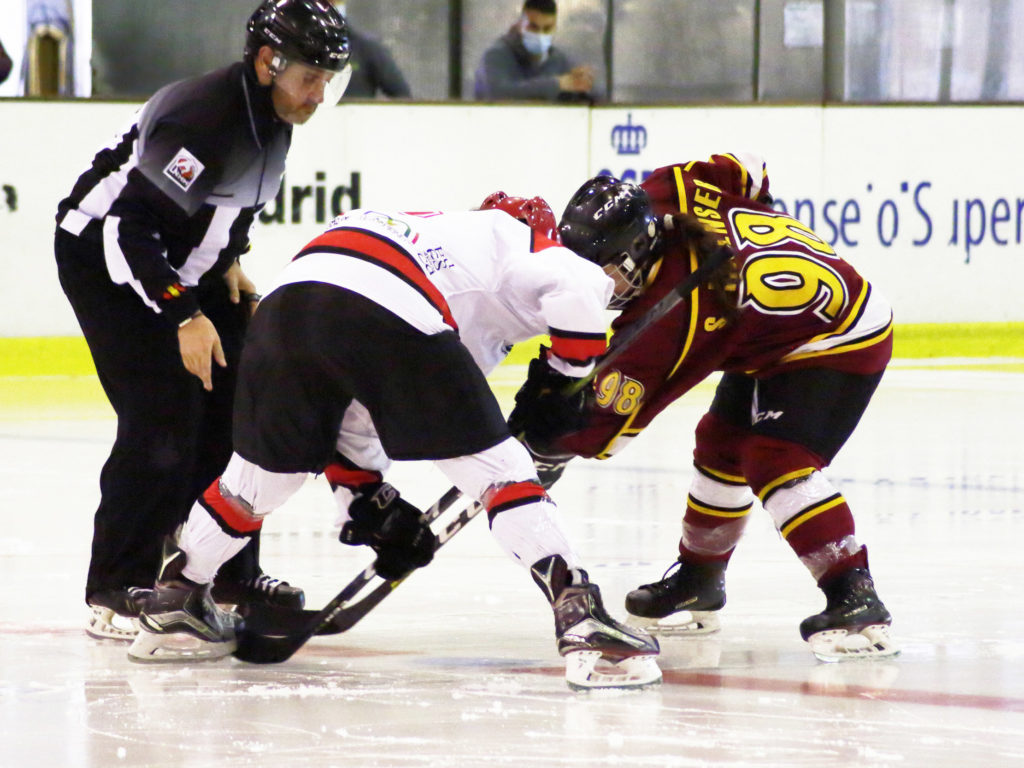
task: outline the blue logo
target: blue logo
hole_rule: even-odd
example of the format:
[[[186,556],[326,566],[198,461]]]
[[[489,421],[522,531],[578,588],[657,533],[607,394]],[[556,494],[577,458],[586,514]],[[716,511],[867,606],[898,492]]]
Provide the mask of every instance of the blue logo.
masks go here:
[[[618,155],[632,155],[639,154],[641,150],[645,148],[647,143],[647,130],[643,125],[632,125],[632,115],[628,112],[626,125],[618,124],[611,130],[611,143]]]

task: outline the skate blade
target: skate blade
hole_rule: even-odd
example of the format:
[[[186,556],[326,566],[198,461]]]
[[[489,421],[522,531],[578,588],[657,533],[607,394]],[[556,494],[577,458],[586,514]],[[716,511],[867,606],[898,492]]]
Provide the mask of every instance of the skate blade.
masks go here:
[[[141,629],[128,650],[129,661],[141,663],[174,663],[212,661],[228,656],[234,652],[237,647],[237,642],[235,638],[221,642],[206,641],[186,633],[156,633]]]
[[[868,626],[857,632],[853,632],[843,629],[827,630],[816,633],[807,640],[815,657],[824,662],[838,662],[856,660],[869,660],[889,658],[900,654],[900,648],[892,638],[889,625],[877,624]]]
[[[630,614],[628,621],[630,625],[644,629],[650,634],[660,637],[679,637],[703,635],[719,631],[721,627],[719,619],[716,611],[680,611],[660,619],[643,617]]]
[[[572,690],[581,691],[600,689],[638,689],[662,683],[662,674],[654,655],[638,655],[614,662],[604,658],[599,650],[582,650],[566,653],[566,683]]]
[[[139,632],[139,624],[136,618],[121,616],[109,608],[98,606],[89,606],[89,615],[86,627],[86,634],[94,639],[103,640],[107,639],[128,642],[133,641]]]

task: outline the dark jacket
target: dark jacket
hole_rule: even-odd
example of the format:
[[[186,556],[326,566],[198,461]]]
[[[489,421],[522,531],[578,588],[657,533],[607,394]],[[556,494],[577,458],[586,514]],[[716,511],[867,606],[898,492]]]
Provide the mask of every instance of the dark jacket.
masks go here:
[[[131,285],[147,305],[177,323],[199,309],[193,290],[202,276],[222,274],[249,245],[248,233],[257,214],[278,191],[291,138],[291,126],[277,118],[268,87],[260,86],[251,65],[241,62],[193,79],[176,82],[159,90],[140,110],[134,123],[107,147],[99,151],[58,208],[58,227],[101,248],[106,268],[115,283]]]
[[[345,92],[345,97],[372,98],[379,92],[391,97],[411,97],[411,91],[409,86],[386,46],[375,38],[354,30],[350,25],[349,32],[351,55],[352,76]]]
[[[589,101],[593,101],[598,97],[597,93],[585,94],[561,92],[558,83],[558,76],[570,71],[576,65],[560,48],[552,46],[546,59],[538,64],[523,46],[517,26],[513,26],[510,30],[487,49],[475,74],[474,97],[479,100]]]

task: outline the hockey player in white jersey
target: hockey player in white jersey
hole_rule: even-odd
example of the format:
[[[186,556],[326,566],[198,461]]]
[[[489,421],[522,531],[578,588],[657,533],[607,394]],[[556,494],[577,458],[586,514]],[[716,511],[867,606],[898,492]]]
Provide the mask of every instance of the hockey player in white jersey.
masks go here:
[[[511,435],[485,378],[515,343],[548,333],[552,342],[545,359],[551,386],[560,387],[588,373],[606,347],[605,315],[613,282],[597,267],[558,244],[554,217],[543,200],[512,198],[499,193],[485,200],[485,210],[448,213],[356,210],[338,218],[291,261],[255,313],[242,357],[234,418],[234,453],[225,472],[195,503],[140,618],[141,632],[128,654],[137,661],[220,658],[236,648],[231,617],[211,602],[208,587],[222,564],[303,484],[309,472],[325,474],[339,505],[342,543],[373,547],[377,574],[393,580],[431,561],[437,540],[416,509],[382,478],[391,461],[431,459],[462,493],[484,505],[492,532],[507,554],[527,568],[553,607],[558,652],[567,658],[567,680],[572,687],[628,687],[658,682],[657,642],[643,631],[624,626],[609,616],[566,536],[527,450]]]

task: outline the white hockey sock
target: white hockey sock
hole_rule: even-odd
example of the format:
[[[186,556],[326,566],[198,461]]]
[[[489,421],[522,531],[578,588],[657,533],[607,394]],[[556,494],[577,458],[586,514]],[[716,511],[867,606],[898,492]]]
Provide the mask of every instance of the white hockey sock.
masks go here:
[[[527,569],[542,558],[552,555],[560,555],[570,568],[578,567],[578,558],[554,514],[557,509],[550,501],[544,500],[504,510],[496,514],[491,525],[492,533],[504,551]]]
[[[186,553],[186,563],[181,574],[191,580],[201,584],[211,583],[221,565],[240,551],[249,542],[249,537],[235,537],[225,533],[202,505],[196,502],[193,506],[179,537],[179,547]]]

